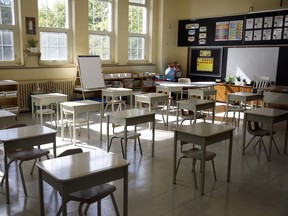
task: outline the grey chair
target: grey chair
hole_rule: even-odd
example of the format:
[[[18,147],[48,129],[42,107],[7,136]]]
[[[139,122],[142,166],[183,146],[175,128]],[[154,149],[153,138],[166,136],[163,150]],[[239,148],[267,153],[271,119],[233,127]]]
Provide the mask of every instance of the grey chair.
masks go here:
[[[177,174],[181,160],[185,158],[192,159],[192,171],[194,175],[194,181],[196,190],[197,188],[197,181],[195,167],[197,160],[201,161],[202,164],[202,150],[199,149],[194,147],[188,150],[181,151],[182,155],[178,160],[178,162],[176,170],[176,176]],[[215,181],[217,181],[215,168],[214,159],[216,157],[216,153],[208,151],[206,151],[206,154],[205,161],[203,162],[210,161],[212,162],[212,165],[214,176]]]
[[[228,119],[229,112],[232,112],[233,114],[232,121],[232,125],[234,121],[236,126],[238,122],[238,126],[239,125],[240,119],[240,113],[243,112],[244,112],[244,106],[240,103],[242,102],[232,100],[231,101],[230,96],[231,95],[227,94],[226,103],[226,110],[221,123],[226,122],[227,125],[228,123],[229,117]],[[238,117],[236,121],[236,113],[238,113]]]
[[[101,200],[110,195],[112,200],[116,215],[118,216],[120,215],[115,198],[113,192],[116,191],[116,187],[113,185],[107,183],[100,185],[96,186],[69,194],[68,199],[69,201],[73,201],[80,202],[78,209],[78,214],[81,216],[83,215],[82,210],[84,204],[87,204],[84,211],[84,215],[86,215],[91,204],[97,202],[97,216],[101,216]],[[80,148],[73,148],[75,149],[70,149],[66,150],[60,154],[59,153],[58,157],[62,157],[75,154],[82,153],[84,151]],[[62,204],[57,213],[57,216],[61,215],[62,206]]]
[[[22,163],[26,161],[34,160],[34,161],[30,174],[32,175],[34,170],[37,159],[41,159],[41,157],[46,156],[47,159],[49,159],[49,155],[50,151],[45,149],[36,148],[32,147],[33,148],[24,148],[18,149],[14,151],[8,151],[7,156],[10,160],[8,164],[8,172],[10,166],[13,162],[20,161],[19,165],[19,169],[22,183],[23,189],[25,196],[27,196],[27,191],[24,176],[22,167]],[[5,128],[8,129],[22,127],[28,126],[25,124],[14,124],[7,127]],[[5,172],[1,181],[1,187],[3,186],[4,178],[5,180]]]
[[[180,109],[180,116],[182,119],[181,124],[180,122],[180,126],[182,126],[183,122],[187,120],[189,120],[191,125],[193,120],[194,122],[194,112],[190,110],[188,110]],[[206,114],[200,113],[202,112],[197,112],[196,117],[196,119],[203,119],[204,123],[205,122]]]
[[[264,142],[263,137],[268,136],[270,136],[270,130],[268,130],[261,128],[258,122],[256,122],[248,121],[247,130],[249,134],[253,135],[253,136],[245,147],[245,151],[248,147],[257,136],[259,138],[256,143],[255,142],[254,149],[258,144],[259,146],[260,149],[262,145],[263,147],[263,148],[268,159],[268,156],[266,148]],[[273,135],[277,132],[273,131],[272,137],[272,141],[279,155],[279,153],[280,153],[274,138]]]
[[[122,126],[112,123],[113,132],[113,136],[110,140],[108,147],[108,151],[109,153],[112,143],[112,141],[117,138],[121,139],[120,140],[122,152],[122,156],[124,157],[124,155],[123,140],[125,139],[125,135],[123,130],[119,131],[116,131],[116,128]],[[139,133],[135,131],[127,131],[127,137],[128,141],[130,139],[134,140],[137,139],[138,141],[140,151],[141,155],[143,155],[142,150],[140,139],[141,133]],[[134,150],[136,150],[136,146],[134,146]]]

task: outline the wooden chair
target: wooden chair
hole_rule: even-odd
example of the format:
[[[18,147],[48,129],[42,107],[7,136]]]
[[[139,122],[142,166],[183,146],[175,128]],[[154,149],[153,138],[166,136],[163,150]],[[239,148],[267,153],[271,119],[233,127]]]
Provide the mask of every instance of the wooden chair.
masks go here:
[[[123,158],[124,156],[123,140],[125,139],[125,136],[124,131],[122,131],[116,132],[115,129],[116,128],[121,126],[113,123],[112,122],[113,134],[114,135],[111,139],[108,146],[108,151],[109,153],[112,143],[112,142],[115,138],[119,138],[120,140],[122,152]],[[127,131],[127,139],[131,139],[133,140],[137,139],[138,141],[140,151],[141,155],[143,155],[142,150],[140,139],[141,133],[139,133],[135,131]],[[134,149],[136,152],[136,146],[135,144]]]
[[[48,160],[50,151],[45,149],[35,148],[31,147],[33,148],[24,148],[18,149],[14,151],[11,151],[7,153],[7,156],[10,160],[8,164],[8,171],[11,164],[15,161],[20,161],[19,165],[19,169],[21,177],[22,184],[25,196],[27,196],[27,191],[24,177],[22,167],[22,163],[26,161],[34,160],[34,161],[30,174],[32,175],[34,170],[37,159],[39,159],[44,156],[46,156]],[[6,128],[6,129],[22,127],[28,126],[25,124],[14,124],[7,127]],[[1,186],[2,188],[3,184],[5,177],[5,172],[4,174],[1,181]]]
[[[270,136],[270,131],[268,130],[266,130],[260,127],[259,123],[257,122],[248,121],[248,123],[247,130],[249,134],[253,135],[253,136],[245,147],[245,151],[248,147],[257,136],[259,138],[256,143],[255,142],[254,149],[259,143],[259,147],[260,149],[262,145],[263,146],[267,159],[268,157],[267,151],[263,140],[264,135],[265,136]],[[280,153],[274,138],[273,135],[277,132],[273,131],[272,140],[273,143],[279,155],[279,153]]]
[[[57,121],[56,123],[55,113],[56,113],[53,107],[54,104],[42,104],[42,113],[43,117],[48,115],[49,117],[50,115],[50,120],[52,125],[53,119],[54,118],[56,128],[57,126]],[[40,104],[35,104],[36,108],[36,110],[34,114],[35,116],[36,114],[36,116],[37,122],[40,115],[41,115]]]
[[[192,159],[192,171],[194,175],[195,188],[197,189],[197,181],[195,167],[197,160],[201,161],[202,164],[202,150],[199,149],[194,147],[188,150],[181,151],[182,155],[178,160],[177,168],[176,169],[176,176],[178,171],[180,163],[183,158],[188,158]],[[203,162],[210,161],[212,162],[212,165],[214,176],[215,181],[217,181],[215,168],[214,159],[216,157],[216,153],[208,151],[206,151],[206,154],[205,161]]]
[[[91,204],[97,202],[97,216],[101,216],[101,200],[110,195],[112,200],[115,211],[117,216],[119,216],[120,215],[116,202],[113,192],[116,191],[116,187],[113,185],[107,183],[100,185],[96,186],[83,190],[71,193],[68,198],[69,201],[73,201],[80,202],[78,209],[78,214],[81,216],[83,215],[82,210],[83,205],[86,203],[87,205],[84,211],[85,216]],[[82,153],[84,151],[80,148],[75,148],[73,149],[69,149],[65,151],[58,155],[58,157],[62,157],[75,154]],[[57,213],[57,216],[61,215],[62,206],[62,204]]]

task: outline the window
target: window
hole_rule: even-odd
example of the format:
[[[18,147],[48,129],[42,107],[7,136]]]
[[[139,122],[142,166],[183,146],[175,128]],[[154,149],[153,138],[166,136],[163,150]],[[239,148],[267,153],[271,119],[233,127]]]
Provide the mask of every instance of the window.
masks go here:
[[[70,45],[69,22],[69,9],[68,0],[38,0],[39,21],[40,37],[41,60],[47,61],[51,61],[55,62],[56,61],[63,62],[68,61],[70,53],[70,48],[69,50]]]
[[[16,30],[14,12],[14,2],[15,1],[11,0],[2,1],[4,0],[0,1],[0,62],[10,62],[15,60],[15,40]]]
[[[94,55],[99,55],[101,58],[101,60],[111,61],[111,41],[112,19],[112,4],[111,0],[89,0],[88,5],[88,19],[89,41],[89,54]]]
[[[128,60],[133,61],[142,61],[146,60],[147,52],[147,38],[148,40],[147,31],[147,5],[146,0],[129,0],[129,24],[128,47]]]

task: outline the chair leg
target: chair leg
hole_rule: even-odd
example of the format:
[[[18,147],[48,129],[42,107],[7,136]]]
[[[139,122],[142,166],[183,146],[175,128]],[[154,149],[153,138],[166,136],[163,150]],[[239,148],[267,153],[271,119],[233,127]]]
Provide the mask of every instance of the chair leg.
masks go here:
[[[115,210],[116,215],[119,216],[120,216],[120,215],[117,205],[115,198],[113,193],[111,193],[110,197],[111,195],[111,199]]]
[[[82,216],[83,215],[82,210],[82,208],[84,204],[84,202],[80,202],[79,206],[78,207],[78,212],[79,216]],[[85,211],[84,214],[86,214]],[[87,210],[88,210],[88,209],[87,208]]]
[[[113,139],[117,137],[112,137],[108,146],[108,151],[109,153],[112,143]]]
[[[7,166],[7,172],[9,172],[10,165],[16,160],[10,160]],[[4,173],[1,181],[1,187],[2,187],[5,179],[6,173]]]
[[[27,197],[27,191],[26,187],[23,173],[22,166],[23,161],[22,160],[19,164],[19,168],[21,177],[22,184],[25,196]]]
[[[183,156],[178,159],[178,163],[176,169],[175,178],[177,175],[180,163],[183,158],[185,158],[185,156]]]
[[[124,152],[123,143],[123,139],[122,137],[120,141],[121,145],[122,153],[123,159],[124,157]]]
[[[272,142],[273,142],[278,153],[279,155],[280,153],[278,147],[273,136],[272,137]]]
[[[214,174],[214,178],[216,182],[217,180],[215,167],[214,159],[212,159],[212,165]]]
[[[246,150],[249,145],[251,144],[255,137],[256,139],[256,136],[255,136],[253,136],[247,145],[246,145],[244,150]],[[254,147],[255,147],[255,146],[254,145]]]
[[[141,155],[142,156],[143,156],[142,149],[140,141],[140,138],[138,136],[138,142]]]

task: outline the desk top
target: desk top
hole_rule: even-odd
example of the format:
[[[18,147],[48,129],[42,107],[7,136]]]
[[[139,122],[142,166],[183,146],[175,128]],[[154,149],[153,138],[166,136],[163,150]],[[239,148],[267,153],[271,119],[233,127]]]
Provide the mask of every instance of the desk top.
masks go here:
[[[107,89],[102,89],[102,92],[120,92],[118,91],[127,92],[132,92],[133,90],[132,89],[124,88],[105,88]]]
[[[8,117],[12,117],[16,116],[16,114],[9,111],[0,109],[0,118]]]
[[[169,95],[168,94],[158,93],[147,93],[143,94],[135,95],[135,97],[139,98],[143,97],[141,98],[147,98],[162,97],[167,97],[168,99]]]
[[[234,93],[229,93],[226,95],[233,95],[246,97],[249,96],[255,96],[256,95],[257,96],[259,94],[256,94],[248,92],[232,92]]]
[[[176,101],[178,105],[179,104],[185,104],[198,105],[210,103],[215,103],[215,101],[211,100],[200,99],[194,98],[192,99],[184,100],[180,101]]]
[[[215,86],[217,85],[216,82],[192,82],[188,83],[180,82],[154,82],[157,84],[163,86],[175,86],[188,87],[192,88],[209,87]]]
[[[117,168],[128,166],[130,163],[119,156],[110,154],[103,150],[98,149],[89,152],[81,153],[72,155],[43,161],[37,163],[38,168],[44,171],[59,181],[69,181],[84,176],[88,176],[97,173],[106,172],[104,171],[111,170]]]
[[[62,97],[67,97],[67,95],[59,93],[50,93],[46,94],[43,94],[31,95],[32,98],[42,99],[47,98]]]
[[[284,93],[288,93],[288,86],[281,86],[275,85],[272,85],[270,86],[262,89],[266,91],[277,92]]]
[[[30,126],[23,127],[8,129],[0,130],[0,140],[6,142],[4,141],[8,141],[19,140],[33,137],[42,136],[50,134],[55,134],[58,132],[55,130],[42,125],[34,125]]]
[[[288,110],[275,109],[271,108],[258,108],[250,110],[244,112],[244,114],[251,114],[261,116],[272,117],[276,117],[288,114]]]
[[[78,107],[82,106],[95,105],[102,105],[102,102],[99,102],[91,100],[80,100],[78,101],[74,101],[62,102],[59,104],[64,106],[71,107]]]
[[[113,112],[108,112],[107,115],[115,117],[124,119],[129,118],[134,118],[139,116],[139,117],[141,116],[142,117],[146,115],[155,115],[155,111],[148,111],[141,109],[130,109],[126,110]]]
[[[202,123],[196,123],[191,125],[187,125],[172,129],[175,131],[181,132],[189,134],[194,135],[205,138],[206,137],[208,137],[221,134],[229,131],[234,130],[234,127],[229,126],[225,125],[214,124],[205,122],[200,122]]]

